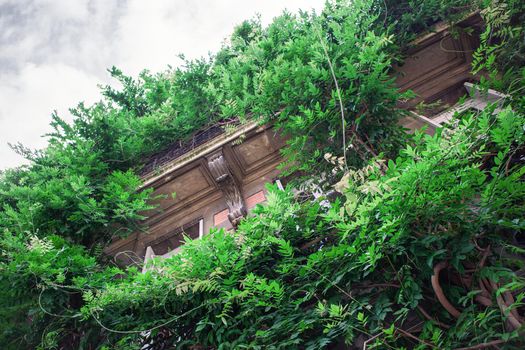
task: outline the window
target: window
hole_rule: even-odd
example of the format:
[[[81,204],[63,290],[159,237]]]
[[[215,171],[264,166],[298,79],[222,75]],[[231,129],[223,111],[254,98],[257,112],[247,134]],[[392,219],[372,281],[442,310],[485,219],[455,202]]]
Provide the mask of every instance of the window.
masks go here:
[[[164,257],[168,257],[174,254],[180,246],[184,244],[184,235],[190,237],[191,239],[202,238],[203,234],[204,220],[202,219],[197,220],[197,221],[184,225],[182,229],[176,230],[170,234],[153,241],[146,249],[142,273],[145,273],[152,266],[149,266],[148,261],[157,256]]]
[[[150,246],[153,251],[153,254],[157,256],[161,256],[166,254],[178,248],[184,244],[184,236],[188,236],[189,238],[194,239],[201,238],[203,234],[203,218],[193,222],[185,225],[180,229],[175,230],[167,235],[159,238],[150,243]]]

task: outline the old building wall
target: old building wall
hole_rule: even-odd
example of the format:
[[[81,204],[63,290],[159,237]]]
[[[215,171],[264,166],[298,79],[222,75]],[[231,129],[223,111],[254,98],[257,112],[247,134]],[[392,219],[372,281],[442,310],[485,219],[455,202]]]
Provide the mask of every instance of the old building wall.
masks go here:
[[[237,126],[233,132],[225,133],[214,129],[203,135],[211,138],[207,140],[201,136],[194,148],[185,147],[168,152],[173,158],[163,155],[161,159],[153,159],[154,166],[146,166],[147,172],[143,173],[144,188],[153,188],[159,207],[146,213],[147,219],[142,223],[144,230],[135,232],[127,238],[116,241],[106,249],[106,253],[114,256],[127,250],[130,254],[119,254],[120,262],[127,264],[144,259],[148,247],[156,254],[164,255],[166,251],[175,252],[184,232],[194,238],[207,233],[214,227],[229,230],[258,203],[266,199],[266,184],[273,182],[279,177],[280,171],[276,168],[282,161],[280,151],[285,145],[285,140],[269,126],[260,126],[253,122]],[[473,14],[452,28],[446,24],[438,24],[435,32],[422,36],[413,43],[403,64],[394,67],[393,75],[400,90],[404,91],[410,89],[416,93],[416,97],[399,103],[399,107],[412,111],[412,115],[400,121],[402,125],[411,130],[427,127],[430,134],[446,120],[447,114],[438,113],[457,102],[458,98],[466,93],[465,83],[478,80],[470,74],[472,55],[478,44],[477,34],[480,23],[479,15]],[[433,106],[425,111],[425,116],[420,115],[422,103]]]
[[[435,115],[452,106],[463,96],[467,95],[468,91],[465,87],[465,83],[478,81],[479,77],[471,74],[472,55],[479,45],[479,35],[481,31],[482,20],[478,13],[474,13],[451,27],[448,23],[439,23],[433,32],[422,36],[414,41],[406,54],[407,56],[403,63],[395,66],[393,76],[400,91],[412,90],[417,96],[413,98],[399,103],[399,107],[413,111],[412,115],[402,120],[401,124],[412,131],[427,125],[428,132],[432,134],[442,121],[433,121]]]
[[[282,161],[280,150],[285,144],[284,139],[267,126],[259,126],[255,125],[248,127],[242,136],[231,138],[215,138],[194,151],[193,157],[186,157],[157,173],[146,174],[144,189],[152,188],[158,207],[143,214],[148,217],[142,224],[144,228],[143,232],[136,232],[127,238],[116,241],[106,249],[107,253],[114,256],[120,251],[127,250],[134,253],[139,261],[145,256],[147,247],[162,247],[163,238],[168,245],[174,236],[179,237],[178,232],[188,230],[188,225],[192,224],[197,225],[202,219],[201,228],[204,233],[208,233],[213,227],[229,230],[233,228],[239,215],[244,216],[258,203],[266,201],[266,184],[274,181],[281,174],[277,167]],[[128,254],[120,255],[120,261],[125,264],[129,263]]]

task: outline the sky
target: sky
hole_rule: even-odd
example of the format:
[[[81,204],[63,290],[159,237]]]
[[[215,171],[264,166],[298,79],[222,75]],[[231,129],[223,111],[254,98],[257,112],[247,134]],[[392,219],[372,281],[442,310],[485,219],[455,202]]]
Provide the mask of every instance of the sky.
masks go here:
[[[144,69],[156,72],[181,63],[177,57],[181,52],[188,58],[197,58],[217,51],[236,25],[260,13],[264,26],[286,9],[295,13],[299,9],[320,11],[325,0],[93,0],[0,0],[0,170],[20,165],[26,162],[7,145],[19,142],[33,149],[45,147],[47,141],[42,135],[50,131],[51,114],[55,109],[63,119],[72,120],[68,109],[83,101],[89,104],[98,100],[100,96],[98,86],[110,83],[107,67],[116,66],[129,75],[135,76]]]

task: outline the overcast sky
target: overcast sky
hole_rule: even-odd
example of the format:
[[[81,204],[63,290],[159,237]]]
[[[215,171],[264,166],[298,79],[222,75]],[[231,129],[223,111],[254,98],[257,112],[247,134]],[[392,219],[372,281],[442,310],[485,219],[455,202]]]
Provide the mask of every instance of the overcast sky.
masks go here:
[[[258,13],[262,16],[263,24],[267,24],[285,9],[295,12],[299,9],[320,11],[325,0],[192,0],[0,0],[0,170],[18,165],[24,161],[8,147],[8,143],[20,142],[31,148],[45,147],[46,141],[42,135],[48,132],[51,112],[55,109],[65,120],[70,117],[68,109],[81,101],[91,103],[99,99],[98,84],[107,84],[109,78],[106,69],[114,65],[131,75],[136,75],[145,68],[155,72],[165,69],[169,63],[173,66],[181,63],[176,57],[180,52],[191,58],[204,56],[219,49],[224,38],[228,37],[234,26]]]

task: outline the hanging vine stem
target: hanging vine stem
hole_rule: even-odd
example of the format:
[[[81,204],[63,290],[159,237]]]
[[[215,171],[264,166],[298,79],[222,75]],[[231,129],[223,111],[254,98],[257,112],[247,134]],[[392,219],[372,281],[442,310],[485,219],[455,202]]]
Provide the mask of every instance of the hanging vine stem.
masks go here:
[[[139,269],[143,267],[143,262],[137,254],[136,252],[129,250],[125,250],[127,251],[121,251],[115,254],[114,258],[113,256],[113,260],[118,266],[118,264],[117,260],[120,255],[123,255],[132,261],[132,264],[136,265]]]
[[[502,315],[506,317],[508,323],[508,327],[513,331],[521,328],[524,322],[516,309],[513,309],[514,299],[512,295],[509,291],[503,291],[500,295],[498,292],[500,285],[493,281],[482,277],[479,282],[481,294],[476,296],[475,300],[482,305],[488,307],[492,305],[492,301],[490,297],[492,293],[496,293],[496,301],[501,311]],[[456,318],[460,318],[461,312],[454,307],[445,296],[439,281],[439,276],[441,271],[449,266],[445,260],[435,265],[434,269],[434,273],[431,278],[431,283],[437,298],[441,304],[450,314]],[[480,251],[485,251],[478,266],[478,270],[483,267],[487,258],[490,253],[490,246],[483,250],[475,243],[475,244]]]
[[[332,281],[328,278],[310,266],[306,265],[304,266],[306,267],[317,274],[324,280],[328,282],[345,295],[350,299],[358,304],[365,310],[373,314],[373,312],[369,309],[361,302],[355,298],[349,293],[342,288],[334,281]],[[353,328],[357,330],[370,337],[372,337],[372,335],[364,330],[361,330],[355,327],[351,326],[351,328]],[[383,345],[391,349],[395,349],[394,348],[385,342]],[[373,337],[377,337],[377,335]]]
[[[338,82],[328,51],[324,42],[322,38],[318,27],[314,26],[315,31],[321,45],[325,54],[330,70],[332,77],[334,81],[339,102],[341,116],[342,128],[343,155],[345,166],[345,170],[348,171],[348,167],[346,153],[347,149],[346,142],[346,126],[343,103],[340,90]]]
[[[109,328],[103,325],[101,321],[95,316],[96,311],[91,311],[91,315],[94,319],[99,325],[99,326],[108,331],[113,333],[122,334],[137,334],[150,332],[154,330],[165,326],[179,319],[184,317],[197,310],[207,305],[208,304],[203,304],[191,309],[184,313],[176,316],[161,324],[148,329],[142,330],[136,330],[122,331]]]
[[[43,307],[42,302],[42,294],[46,291],[43,288],[39,294],[38,301],[39,308],[46,314],[54,317],[65,318],[77,318],[81,316],[80,314],[72,315],[63,315],[52,313],[48,311]]]
[[[448,329],[450,328],[450,326],[439,321],[435,319],[420,305],[417,306],[418,309],[425,318],[433,322],[437,325],[443,328]]]
[[[506,316],[508,322],[508,326],[512,332],[522,327],[521,319],[520,321],[518,313],[512,312],[511,308],[503,298],[502,294],[498,294],[499,285],[491,280],[489,280],[490,285],[495,292],[496,290],[496,300],[499,307],[503,316]]]
[[[461,314],[461,312],[454,307],[445,296],[441,286],[439,282],[439,276],[441,271],[449,265],[444,261],[437,264],[434,268],[434,272],[431,278],[431,283],[437,298],[444,308],[453,316],[458,319]]]

